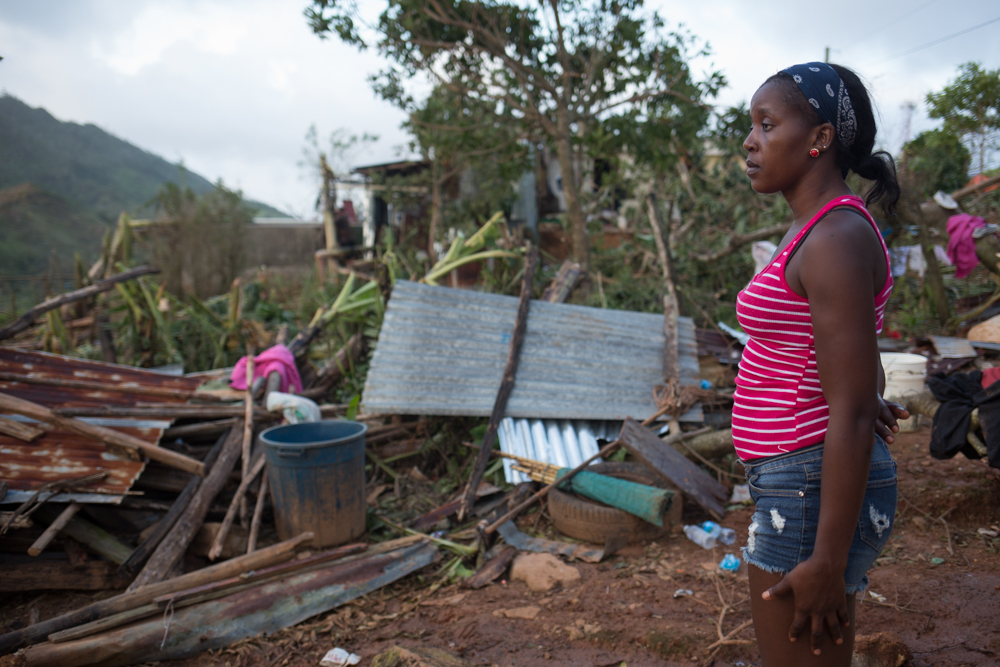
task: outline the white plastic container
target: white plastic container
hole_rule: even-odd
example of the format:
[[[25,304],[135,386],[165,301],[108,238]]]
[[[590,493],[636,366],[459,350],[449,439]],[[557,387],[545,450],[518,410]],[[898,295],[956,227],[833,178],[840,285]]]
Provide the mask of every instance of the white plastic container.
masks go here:
[[[904,353],[881,353],[880,356],[886,380],[884,396],[888,399],[896,401],[910,395],[921,393],[925,390],[925,382],[927,358],[920,355]],[[900,432],[913,432],[918,430],[918,417],[915,415],[899,422]]]

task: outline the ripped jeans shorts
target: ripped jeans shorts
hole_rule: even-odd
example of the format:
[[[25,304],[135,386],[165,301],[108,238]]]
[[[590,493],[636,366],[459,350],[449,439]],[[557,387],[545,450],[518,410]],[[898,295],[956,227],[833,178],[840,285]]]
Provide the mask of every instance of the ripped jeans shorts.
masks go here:
[[[756,506],[749,529],[747,546],[743,548],[744,561],[768,572],[785,574],[811,556],[816,538],[820,508],[820,491],[823,445],[819,444],[789,453],[744,463],[750,494]],[[892,532],[897,500],[896,465],[884,441],[876,436],[864,500],[850,550],[845,574],[846,594],[864,592],[868,584],[868,571],[885,546]]]

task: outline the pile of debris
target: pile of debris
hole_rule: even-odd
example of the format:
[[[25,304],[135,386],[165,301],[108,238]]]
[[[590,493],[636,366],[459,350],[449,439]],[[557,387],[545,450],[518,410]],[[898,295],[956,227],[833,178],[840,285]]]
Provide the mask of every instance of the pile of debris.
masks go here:
[[[684,498],[706,517],[722,518],[731,491],[724,472],[709,461],[733,450],[730,434],[705,427],[706,415],[725,414],[738,343],[722,332],[696,332],[691,319],[679,318],[665,332],[664,317],[564,304],[580,271],[567,264],[541,301],[531,299],[535,253],[528,253],[520,299],[396,280],[384,316],[360,405],[315,405],[308,398],[323,398],[366,353],[360,332],[317,370],[303,360],[312,340],[335,316],[362,308],[382,308],[383,291],[374,280],[356,289],[351,275],[337,299],[295,337],[255,356],[252,350],[232,369],[176,375],[28,350],[0,347],[0,593],[33,590],[124,591],[80,608],[0,635],[0,655],[20,650],[28,665],[124,664],[178,658],[299,623],[451,556],[437,575],[478,589],[503,575],[517,551],[543,552],[596,563],[628,543],[678,532]],[[269,467],[259,432],[278,423],[344,417],[366,424],[367,479],[357,480],[368,503],[369,543],[323,544],[314,531],[286,535],[277,517],[280,479]],[[428,418],[489,417],[480,443],[469,442],[470,465],[445,461],[463,476],[461,488],[435,508],[401,519],[378,500],[391,487],[400,500],[404,475],[392,465],[435,448]],[[531,535],[516,524],[517,517],[544,498],[561,541]],[[68,303],[64,295],[43,305],[0,333],[8,336],[32,325],[43,310]],[[667,339],[676,344],[678,376],[664,379],[658,370]],[[721,388],[700,377],[701,369],[715,366]]]

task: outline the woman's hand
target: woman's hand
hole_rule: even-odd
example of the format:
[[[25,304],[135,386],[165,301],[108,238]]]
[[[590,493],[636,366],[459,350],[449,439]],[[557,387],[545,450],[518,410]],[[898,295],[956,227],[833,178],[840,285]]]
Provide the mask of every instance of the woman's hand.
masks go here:
[[[886,401],[880,396],[876,394],[879,407],[879,415],[875,422],[874,430],[886,443],[890,443],[894,442],[894,433],[898,433],[899,429],[897,420],[910,418],[910,414],[906,408],[900,404],[890,401]]]
[[[814,557],[800,563],[772,587],[763,593],[762,597],[766,600],[792,595],[794,602],[794,615],[792,624],[789,629],[789,640],[795,642],[801,633],[809,627],[811,647],[814,654],[819,655],[826,631],[836,644],[843,644],[841,627],[850,625],[845,591],[844,570],[823,563]]]

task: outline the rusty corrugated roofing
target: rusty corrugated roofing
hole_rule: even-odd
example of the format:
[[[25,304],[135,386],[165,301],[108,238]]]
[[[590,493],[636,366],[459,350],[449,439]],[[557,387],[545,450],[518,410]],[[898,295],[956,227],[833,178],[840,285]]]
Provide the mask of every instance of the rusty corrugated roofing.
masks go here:
[[[202,382],[198,379],[164,375],[146,370],[37,352],[32,352],[0,347],[0,373],[37,378],[89,382],[126,387],[128,391],[106,391],[35,384],[0,378],[0,392],[35,402],[50,408],[75,407],[130,406],[145,402],[166,403],[184,403],[184,398],[163,395],[162,388],[193,393]],[[55,501],[119,502],[144,468],[144,463],[125,454],[111,451],[104,444],[61,429],[51,428],[31,444],[0,434],[0,478],[11,486],[2,502],[24,502],[32,492],[46,482],[79,477],[102,471],[109,473],[105,478],[90,485],[81,492],[57,496]],[[110,427],[155,444],[171,422],[160,420],[94,418],[83,421]],[[26,418],[10,414],[11,419],[31,422]]]

